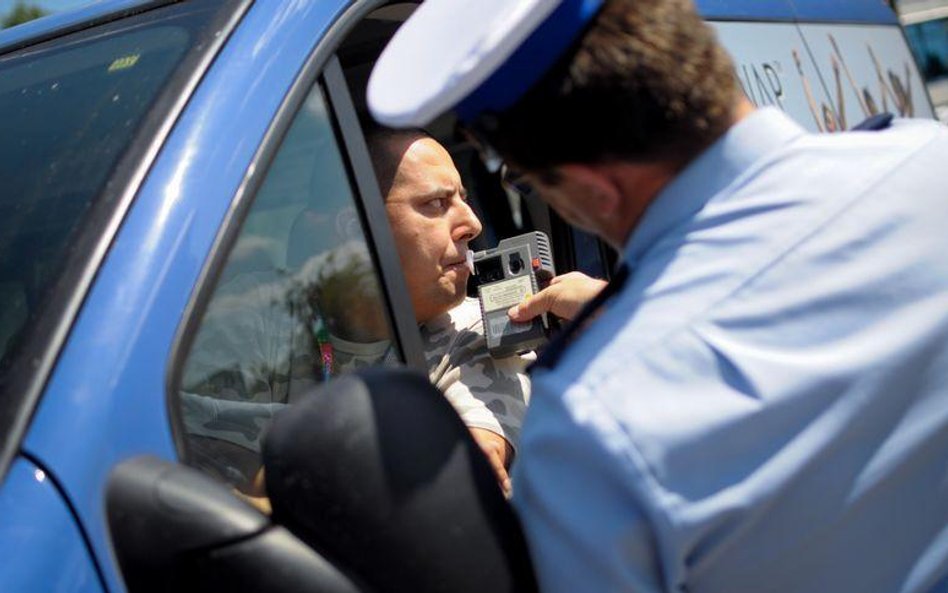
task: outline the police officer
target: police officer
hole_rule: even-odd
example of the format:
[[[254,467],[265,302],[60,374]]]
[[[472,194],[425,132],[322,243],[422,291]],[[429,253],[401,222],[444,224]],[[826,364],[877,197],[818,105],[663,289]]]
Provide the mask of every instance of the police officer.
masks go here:
[[[388,125],[422,125],[451,109],[479,145],[489,165],[516,168],[565,219],[602,237],[622,252],[622,265],[605,291],[575,275],[515,312],[515,317],[552,307],[580,319],[540,357],[514,478],[514,502],[523,522],[544,591],[789,591],[931,592],[948,590],[948,262],[948,198],[941,175],[948,158],[948,132],[935,122],[879,119],[867,126],[884,130],[812,136],[775,109],[754,110],[741,94],[729,59],[689,0],[426,0],[395,37],[374,70],[367,96],[375,117]],[[599,293],[578,315],[575,306]]]

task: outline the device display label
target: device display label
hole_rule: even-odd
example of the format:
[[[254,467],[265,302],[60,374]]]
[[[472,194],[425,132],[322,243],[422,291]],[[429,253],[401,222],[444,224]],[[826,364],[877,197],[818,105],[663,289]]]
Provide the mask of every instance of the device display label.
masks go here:
[[[501,309],[506,309],[518,304],[533,293],[532,281],[527,274],[513,279],[481,287],[481,295],[485,313]]]
[[[505,316],[499,316],[489,319],[490,329],[491,333],[495,335],[509,335],[518,333],[529,332],[533,327],[531,323],[514,323],[509,318]]]

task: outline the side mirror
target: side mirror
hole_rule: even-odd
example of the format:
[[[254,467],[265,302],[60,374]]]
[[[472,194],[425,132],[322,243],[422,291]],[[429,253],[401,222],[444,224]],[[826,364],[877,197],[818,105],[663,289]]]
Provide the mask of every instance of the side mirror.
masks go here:
[[[285,529],[271,524],[263,514],[237,498],[224,486],[195,470],[151,457],[138,457],[122,463],[112,472],[107,489],[107,512],[113,547],[129,593],[189,592],[226,591],[230,593],[265,593],[310,591],[325,593],[359,593],[361,589],[335,567]]]
[[[424,376],[413,371],[376,368],[344,376],[277,416],[263,448],[266,480],[275,520],[378,592],[534,592],[537,588],[521,528],[481,450],[446,399]]]

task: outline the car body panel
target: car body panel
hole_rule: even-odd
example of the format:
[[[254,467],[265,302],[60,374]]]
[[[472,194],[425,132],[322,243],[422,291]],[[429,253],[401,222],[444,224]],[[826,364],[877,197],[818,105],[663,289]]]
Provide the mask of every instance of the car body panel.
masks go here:
[[[704,18],[719,20],[793,21],[894,24],[898,23],[895,12],[882,0],[696,0],[695,3]]]
[[[898,25],[898,18],[895,12],[885,0],[791,0],[794,6],[796,17],[799,21],[820,22],[859,23],[868,23],[894,25]]]
[[[45,593],[103,593],[101,580],[73,515],[64,503],[51,479],[44,471],[28,460],[20,457],[11,466],[6,479],[0,487],[0,507],[3,511],[4,521],[0,522],[0,550],[4,550],[5,561],[0,580],[0,590],[12,592],[41,591]]]
[[[175,334],[222,222],[274,115],[307,56],[343,7],[337,3],[257,3],[250,9],[208,73],[177,123],[138,193],[66,343],[22,447],[55,475],[86,529],[110,589],[121,590],[121,579],[108,555],[109,546],[103,502],[105,483],[111,468],[124,459],[146,453],[169,459],[176,459],[166,399],[166,380]]]
[[[791,21],[796,17],[790,0],[776,0],[764,2],[757,0],[695,0],[695,4],[700,14],[706,19],[739,20]]]

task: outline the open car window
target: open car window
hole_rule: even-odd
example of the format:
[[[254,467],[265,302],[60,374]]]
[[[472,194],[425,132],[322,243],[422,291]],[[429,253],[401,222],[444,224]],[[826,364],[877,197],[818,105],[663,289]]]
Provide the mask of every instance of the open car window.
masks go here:
[[[551,240],[557,271],[580,270],[592,276],[607,278],[615,259],[615,253],[592,235],[567,225],[532,192],[519,192],[502,184],[500,173],[488,171],[479,157],[476,149],[458,129],[453,114],[447,113],[432,122],[424,129],[449,151],[468,191],[468,201],[483,226],[481,234],[470,243],[471,250],[480,250],[494,247],[501,239],[537,230],[546,233]],[[365,99],[368,80],[376,60],[387,42],[418,5],[412,2],[398,2],[388,4],[372,12],[356,26],[338,52],[339,59],[354,108],[362,122],[371,121]]]
[[[274,414],[338,374],[368,365],[400,365],[404,359],[386,309],[396,305],[377,261],[395,255],[379,253],[378,232],[362,216],[374,198],[363,184],[377,185],[369,170],[360,169],[353,134],[364,134],[357,121],[368,121],[364,92],[373,64],[389,38],[414,9],[413,3],[394,3],[371,12],[352,29],[325,71],[326,87],[315,86],[296,115],[251,204],[198,325],[173,393],[178,416],[183,422],[183,457],[187,462],[249,493],[259,492],[260,445]],[[451,152],[484,230],[470,246],[476,250],[495,246],[501,238],[541,229],[562,245],[562,270],[581,269],[601,277],[606,269],[600,244],[593,238],[586,240],[555,217],[536,197],[505,191],[498,175],[486,171],[475,150],[457,131],[450,115],[436,121],[428,131]],[[394,315],[414,318],[406,301]],[[373,205],[376,213],[383,211],[381,203]]]
[[[357,367],[399,364],[400,357],[385,311],[385,299],[355,199],[321,86],[316,85],[309,94],[282,143],[247,214],[201,320],[183,367],[176,400],[184,426],[185,461],[247,492],[253,492],[258,475],[262,439],[274,414],[318,385]]]

